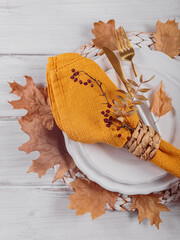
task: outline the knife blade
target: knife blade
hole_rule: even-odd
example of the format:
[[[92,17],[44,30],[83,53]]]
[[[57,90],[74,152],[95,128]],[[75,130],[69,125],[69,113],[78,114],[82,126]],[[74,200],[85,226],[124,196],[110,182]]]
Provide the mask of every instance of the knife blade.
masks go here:
[[[103,50],[105,54],[115,70],[118,75],[124,84],[126,88],[127,82],[124,75],[121,65],[121,64],[117,57],[115,53],[109,49],[105,47],[103,47]]]

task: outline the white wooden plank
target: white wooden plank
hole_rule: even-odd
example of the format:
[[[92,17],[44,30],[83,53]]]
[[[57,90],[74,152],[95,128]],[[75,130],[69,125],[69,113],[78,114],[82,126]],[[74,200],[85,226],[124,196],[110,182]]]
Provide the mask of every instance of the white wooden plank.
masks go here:
[[[94,21],[102,20],[106,21],[114,17],[118,25],[123,25],[128,30],[155,31],[155,24],[158,19],[165,19],[169,17],[179,17],[179,0],[157,0],[140,0],[136,1],[132,0],[121,1],[113,0],[97,0],[99,1],[91,0],[86,1],[76,0],[54,0],[50,1],[46,0],[23,1],[19,0],[3,0],[0,6],[0,54],[15,54],[19,53],[30,54],[36,53],[57,54],[63,52],[73,51],[78,47],[88,42],[90,38],[92,38],[91,30]]]
[[[53,169],[49,170],[46,176],[44,176],[40,179],[37,174],[33,173],[26,173],[31,164],[32,160],[38,158],[38,152],[34,152],[28,155],[23,152],[18,150],[19,147],[29,139],[28,135],[21,131],[19,123],[16,121],[0,121],[0,137],[1,135],[0,142],[0,186],[9,187],[22,186],[26,185],[27,186],[42,186],[42,187],[46,186],[54,188],[60,187],[65,189],[67,189],[66,185],[60,180],[55,183],[52,183],[55,174]]]
[[[136,240],[134,239],[142,240],[147,239],[145,240],[159,239],[157,240],[171,239],[175,240],[179,239],[180,231],[179,227],[180,209],[180,202],[175,202],[171,207],[171,212],[169,213],[162,212],[160,217],[164,220],[160,225],[160,230],[158,231],[155,226],[151,227],[147,219],[139,225],[137,217],[137,213],[119,212],[111,212],[107,211],[106,214],[97,219],[92,221],[89,214],[81,216],[75,216],[75,211],[68,209],[69,200],[67,199],[70,193],[55,192],[48,189],[31,189],[25,188],[23,189],[0,189],[0,239],[17,240],[57,240],[55,239],[70,240],[75,239],[100,240],[113,239],[111,240],[121,239]]]

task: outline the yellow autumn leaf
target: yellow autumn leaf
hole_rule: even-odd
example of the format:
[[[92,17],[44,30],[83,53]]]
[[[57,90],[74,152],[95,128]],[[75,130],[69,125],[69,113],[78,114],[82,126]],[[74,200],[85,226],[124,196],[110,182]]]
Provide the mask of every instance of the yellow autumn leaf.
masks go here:
[[[109,50],[114,50],[116,49],[115,40],[115,30],[116,32],[115,25],[115,21],[112,19],[105,23],[101,21],[97,22],[94,23],[94,29],[92,29],[92,33],[94,34],[95,38],[93,41],[96,46],[97,47],[101,49],[104,47],[111,49]]]
[[[151,112],[152,112],[159,117],[163,116],[164,115],[169,112],[172,108],[171,98],[169,98],[163,90],[163,85],[162,81],[161,81],[159,89],[155,94],[151,107]]]
[[[72,169],[74,173],[78,171],[72,158],[67,151],[64,143],[64,139],[61,129],[60,131],[55,123],[52,130],[46,129],[41,123],[40,119],[39,120],[36,116],[31,122],[27,121],[23,118],[19,119],[19,122],[23,131],[29,135],[30,140],[22,145],[19,150],[29,153],[34,151],[38,151],[39,155],[38,159],[34,160],[31,166],[27,172],[32,172],[37,173],[40,177],[46,174],[46,171],[51,168],[58,164],[60,166],[57,171],[55,176],[53,182],[61,178],[66,174],[69,169]]]
[[[155,49],[159,51],[163,52],[170,56],[172,58],[177,55],[178,55],[180,46],[180,31],[178,28],[178,23],[175,22],[175,20],[169,20],[165,23],[162,23],[162,22],[158,20],[156,25],[157,31],[155,34],[153,34],[156,41],[155,45]]]
[[[161,193],[161,195],[157,194],[150,194],[146,195],[132,195],[132,200],[131,211],[135,209],[139,210],[138,211],[138,215],[139,223],[140,223],[146,218],[147,218],[150,220],[152,226],[154,223],[159,230],[159,225],[162,221],[159,215],[161,211],[169,211],[169,210],[166,206],[161,203],[159,198],[163,196]]]
[[[9,102],[14,108],[15,109],[24,109],[28,110],[26,115],[22,117],[25,120],[30,122],[36,117],[40,119],[42,124],[49,130],[53,129],[54,123],[54,119],[52,114],[48,97],[47,88],[43,87],[40,89],[37,88],[32,78],[28,76],[25,76],[26,80],[26,85],[22,86],[16,82],[10,83],[9,84],[12,89],[11,93],[15,94],[20,97],[20,99],[13,101]]]
[[[69,208],[74,209],[76,209],[76,215],[82,215],[88,212],[90,212],[92,217],[92,219],[94,219],[100,216],[105,213],[105,206],[107,202],[113,209],[115,203],[116,203],[118,195],[118,193],[108,191],[97,184],[89,180],[85,180],[81,178],[77,178],[76,180],[71,183],[70,184],[74,191],[76,192],[69,197],[70,201]]]

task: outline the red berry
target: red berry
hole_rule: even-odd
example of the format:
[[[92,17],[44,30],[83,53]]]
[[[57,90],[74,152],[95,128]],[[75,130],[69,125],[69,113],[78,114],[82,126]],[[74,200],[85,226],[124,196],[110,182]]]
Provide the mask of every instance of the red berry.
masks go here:
[[[91,80],[89,79],[86,81],[89,83],[91,83]]]
[[[75,76],[79,75],[79,72],[75,72],[74,75]]]
[[[111,126],[108,122],[108,124],[106,124],[106,127],[110,127]]]
[[[108,108],[112,108],[110,107],[113,105],[109,104],[107,106]]]
[[[76,78],[75,77],[74,82],[77,82],[78,78]]]
[[[105,123],[109,123],[109,121],[106,117],[104,120]]]
[[[121,136],[121,134],[118,134],[119,139]]]
[[[75,72],[75,71],[74,67],[71,71],[74,72]]]
[[[119,125],[117,128],[117,131],[121,130],[120,129]]]
[[[130,139],[129,135],[127,138],[128,142]]]
[[[107,117],[110,115],[106,114],[103,116]]]
[[[110,113],[110,110],[106,110],[106,113]]]
[[[105,112],[103,111],[100,113],[104,115]]]
[[[86,82],[84,82],[85,87],[88,83]]]
[[[93,85],[95,84],[91,84],[91,87],[95,86]]]
[[[112,116],[110,116],[109,119],[112,120]]]
[[[79,83],[82,84],[82,80],[79,80]]]
[[[73,74],[70,78],[73,79],[74,79],[74,78]]]

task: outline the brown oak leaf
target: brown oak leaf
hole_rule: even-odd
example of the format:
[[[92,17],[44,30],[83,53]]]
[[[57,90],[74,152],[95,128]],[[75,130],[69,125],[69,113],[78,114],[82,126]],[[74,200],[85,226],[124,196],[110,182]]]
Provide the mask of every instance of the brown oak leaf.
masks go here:
[[[25,76],[26,80],[26,85],[22,86],[14,81],[13,83],[9,83],[9,84],[12,89],[11,93],[13,93],[20,97],[20,99],[19,100],[11,101],[10,103],[13,107],[15,109],[25,109],[27,110],[27,114],[21,118],[27,121],[32,121],[34,117],[38,117],[46,128],[50,130],[53,128],[54,122],[53,116],[51,110],[49,101],[48,97],[47,88],[43,87],[40,89],[37,88],[31,77],[27,76]]]
[[[155,49],[162,52],[166,53],[168,55],[173,58],[174,56],[178,55],[180,46],[180,31],[178,28],[178,23],[175,22],[175,20],[169,20],[165,23],[162,23],[162,22],[158,20],[156,25],[157,31],[155,34],[153,34],[156,41],[155,45]]]
[[[41,120],[39,118],[35,117],[31,122],[27,121],[23,118],[19,119],[19,122],[23,131],[29,135],[30,140],[22,145],[18,150],[24,151],[28,153],[35,151],[39,151],[40,155],[38,159],[33,161],[32,165],[29,169],[28,172],[38,173],[39,177],[46,174],[47,170],[54,167],[55,165],[59,164],[60,166],[54,178],[53,182],[63,177],[66,172],[70,169],[76,171],[77,169],[71,157],[67,151],[64,142],[64,138],[62,132],[55,124],[52,130],[47,129],[41,124]]]
[[[110,49],[110,50],[114,50],[116,49],[115,40],[115,30],[116,32],[115,25],[115,21],[112,19],[105,23],[101,21],[97,22],[94,23],[94,29],[92,29],[92,33],[94,34],[95,38],[93,41],[96,46],[97,47],[101,49],[104,47],[106,47]]]
[[[170,99],[163,90],[163,85],[162,80],[159,87],[159,89],[155,94],[151,107],[151,112],[152,112],[159,117],[163,116],[164,115],[172,109],[171,97]]]
[[[100,216],[105,213],[105,206],[107,202],[109,204],[111,208],[113,208],[115,203],[116,203],[118,195],[118,193],[108,191],[103,188],[97,184],[89,180],[85,180],[81,178],[77,178],[76,180],[70,183],[71,186],[74,190],[76,192],[69,197],[70,201],[70,203],[68,207],[72,209],[76,209],[76,215],[82,215],[90,211],[92,219],[94,219]]]
[[[149,218],[151,225],[155,224],[157,228],[158,229],[159,229],[159,225],[162,221],[159,215],[161,211],[170,211],[166,206],[160,203],[160,199],[158,199],[164,195],[162,194],[149,194],[147,195],[135,195],[129,196],[132,198],[131,211],[135,209],[139,210],[138,211],[138,215],[139,223],[141,223],[145,218]]]

